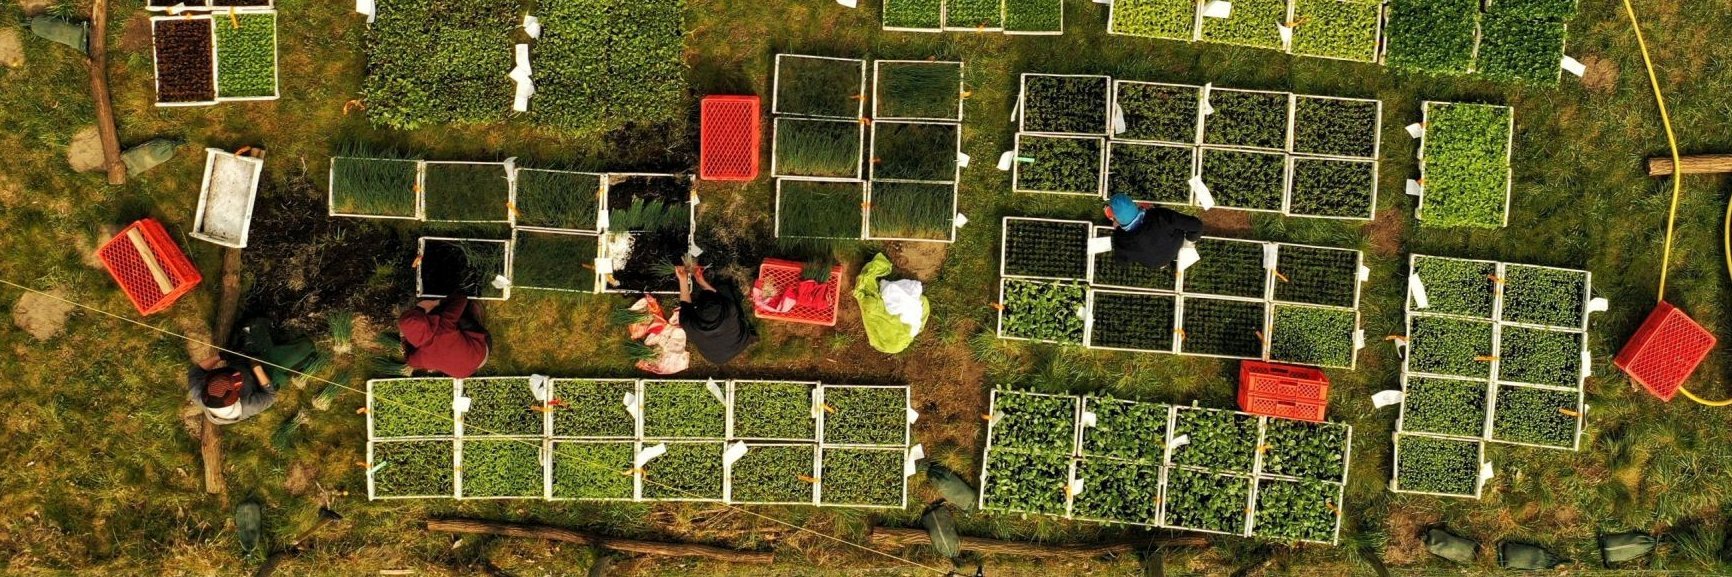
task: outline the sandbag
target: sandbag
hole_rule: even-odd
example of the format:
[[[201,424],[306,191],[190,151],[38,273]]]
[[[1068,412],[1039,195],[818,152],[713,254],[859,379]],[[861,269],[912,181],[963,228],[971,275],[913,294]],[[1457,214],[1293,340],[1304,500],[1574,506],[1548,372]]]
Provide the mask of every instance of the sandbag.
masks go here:
[[[1546,549],[1537,545],[1508,541],[1502,541],[1498,547],[1498,563],[1501,568],[1533,570],[1550,569],[1568,561],[1556,556]]]
[[[135,146],[122,153],[122,160],[125,165],[129,176],[136,176],[153,168],[169,160],[173,157],[180,142],[171,139],[157,138]]]
[[[1657,545],[1657,540],[1649,534],[1637,531],[1600,536],[1598,540],[1602,558],[1603,564],[1609,567],[1611,564],[1634,560],[1650,554]]]
[[[83,54],[88,54],[88,24],[81,22],[76,23],[62,18],[45,15],[38,15],[30,20],[29,27],[33,34],[42,38],[71,47]]]
[[[948,508],[942,504],[938,504],[929,508],[921,518],[921,524],[927,529],[929,537],[936,551],[942,556],[948,559],[954,559],[961,554],[960,540],[953,517]]]
[[[974,510],[978,500],[978,494],[975,488],[959,475],[940,464],[927,462],[925,466],[928,484],[942,496],[945,501],[965,512]]]
[[[1455,535],[1440,527],[1434,527],[1426,532],[1422,539],[1428,551],[1432,554],[1460,564],[1471,565],[1477,556],[1479,544],[1471,540]]]

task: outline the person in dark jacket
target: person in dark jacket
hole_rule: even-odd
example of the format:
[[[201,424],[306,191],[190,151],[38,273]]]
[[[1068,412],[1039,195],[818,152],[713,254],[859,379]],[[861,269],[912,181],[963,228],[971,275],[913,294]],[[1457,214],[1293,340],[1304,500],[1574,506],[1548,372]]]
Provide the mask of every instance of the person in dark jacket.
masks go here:
[[[429,299],[420,301],[401,315],[398,320],[398,327],[403,339],[407,364],[414,369],[432,371],[456,378],[466,378],[473,375],[487,360],[490,348],[490,336],[480,324],[478,306],[470,303],[464,294],[456,294],[437,300]]]
[[[745,314],[738,291],[724,282],[725,291],[719,291],[706,280],[702,267],[694,265],[676,267],[675,271],[680,287],[679,323],[686,333],[688,343],[710,362],[717,365],[726,364],[757,340],[756,332],[745,320]]]
[[[227,361],[217,355],[188,367],[188,398],[204,410],[206,418],[218,425],[228,425],[253,417],[270,407],[276,401],[276,393],[264,371],[255,365],[251,371],[243,370],[229,366]]]
[[[1120,193],[1112,196],[1105,210],[1105,215],[1116,223],[1110,239],[1115,259],[1137,263],[1156,269],[1162,269],[1174,263],[1185,242],[1200,240],[1203,227],[1201,219],[1158,206],[1141,207],[1127,195]]]

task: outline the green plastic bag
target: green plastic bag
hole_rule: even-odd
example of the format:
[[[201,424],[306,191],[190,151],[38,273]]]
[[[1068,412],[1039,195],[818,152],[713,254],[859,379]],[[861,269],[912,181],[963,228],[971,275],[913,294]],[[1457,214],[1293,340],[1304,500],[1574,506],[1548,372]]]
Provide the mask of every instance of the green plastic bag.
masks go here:
[[[172,139],[158,138],[135,146],[122,153],[122,160],[126,167],[129,176],[136,176],[149,170],[171,159],[175,154],[176,149],[181,143]]]
[[[941,503],[929,508],[921,518],[921,523],[927,530],[931,541],[936,551],[943,557],[953,560],[961,554],[960,538],[953,517],[948,508]]]
[[[1473,564],[1477,555],[1479,546],[1477,542],[1455,535],[1440,527],[1434,527],[1427,531],[1422,540],[1428,551],[1435,555],[1460,564],[1469,565]]]
[[[888,258],[880,253],[864,266],[857,278],[852,294],[861,310],[863,322],[871,347],[882,352],[892,354],[905,350],[913,341],[916,334],[912,328],[886,309],[878,281],[892,272],[892,266]],[[923,294],[920,299],[922,309],[921,326],[929,320],[930,304]]]
[[[33,34],[42,38],[71,47],[83,54],[88,54],[88,24],[80,22],[76,23],[66,19],[45,15],[38,15],[30,20],[29,27]]]
[[[1498,563],[1500,567],[1507,569],[1538,570],[1551,569],[1569,561],[1556,556],[1546,549],[1540,546],[1510,541],[1502,541],[1498,547]]]
[[[1598,540],[1602,558],[1603,564],[1608,567],[1615,563],[1625,562],[1643,557],[1651,553],[1656,546],[1657,540],[1649,534],[1637,531],[1600,536]]]
[[[946,502],[966,512],[974,510],[978,499],[978,494],[975,488],[960,476],[941,464],[928,462],[923,464],[929,485],[935,489]]]

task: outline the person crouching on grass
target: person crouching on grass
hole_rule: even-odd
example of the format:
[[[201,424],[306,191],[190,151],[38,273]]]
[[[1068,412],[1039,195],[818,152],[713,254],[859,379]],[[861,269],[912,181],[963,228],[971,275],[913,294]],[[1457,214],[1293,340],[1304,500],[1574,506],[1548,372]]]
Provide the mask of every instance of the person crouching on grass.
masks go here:
[[[1141,207],[1127,195],[1120,193],[1112,196],[1104,210],[1106,216],[1116,224],[1110,237],[1114,259],[1136,263],[1158,270],[1173,265],[1186,241],[1194,242],[1200,239],[1203,228],[1201,219],[1159,206]]]
[[[277,400],[276,392],[262,368],[254,364],[251,371],[237,369],[229,366],[227,361],[218,356],[213,356],[190,367],[188,373],[188,398],[202,408],[205,415],[213,424],[228,425],[250,418],[268,409]]]
[[[404,312],[398,319],[398,327],[403,340],[407,365],[417,370],[431,371],[455,378],[471,377],[488,359],[490,348],[490,336],[481,324],[481,311],[478,303],[471,303],[465,295],[458,293],[439,299],[424,299]]]

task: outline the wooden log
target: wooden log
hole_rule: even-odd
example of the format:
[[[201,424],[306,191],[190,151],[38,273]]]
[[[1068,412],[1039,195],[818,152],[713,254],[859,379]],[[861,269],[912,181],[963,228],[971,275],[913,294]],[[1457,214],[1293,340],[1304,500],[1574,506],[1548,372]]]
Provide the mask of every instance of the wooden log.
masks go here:
[[[228,347],[237,320],[240,283],[241,249],[225,248],[224,252],[217,314],[212,333],[214,346]],[[203,463],[205,488],[208,494],[220,494],[226,492],[226,483],[222,473],[223,461],[220,428],[207,417],[202,420],[201,437],[201,459]]]
[[[542,525],[459,518],[455,519],[431,519],[426,522],[426,529],[430,531],[543,539],[587,546],[595,546],[628,553],[674,557],[696,557],[732,563],[767,565],[774,561],[773,552],[741,551],[700,544],[657,542],[599,536],[563,528]]]
[[[1732,154],[1706,154],[1685,156],[1681,157],[1680,163],[1682,167],[1681,174],[1709,174],[1732,173]],[[1647,162],[1648,166],[1648,175],[1652,177],[1667,176],[1674,174],[1675,170],[1672,157],[1650,157]]]
[[[1138,550],[1159,547],[1205,547],[1209,543],[1204,537],[1192,535],[1176,535],[1145,539],[1141,538],[1107,543],[1054,545],[1016,542],[966,536],[962,537],[962,549],[983,554],[1025,557],[1047,557],[1092,558],[1113,555],[1127,555]],[[921,529],[875,527],[869,536],[870,544],[874,549],[891,550],[915,546],[930,546],[931,542],[926,531]]]
[[[106,46],[108,10],[108,0],[94,0],[92,11],[92,29],[89,38],[87,66],[89,71],[93,100],[97,110],[97,127],[105,161],[108,185],[118,185],[125,184],[127,173],[121,154],[114,114],[111,102],[106,71]]]

